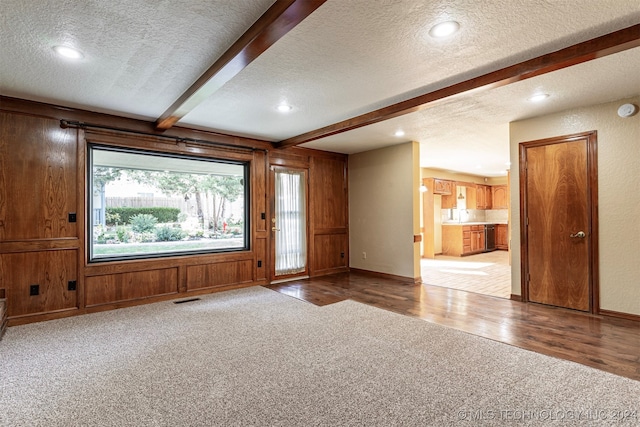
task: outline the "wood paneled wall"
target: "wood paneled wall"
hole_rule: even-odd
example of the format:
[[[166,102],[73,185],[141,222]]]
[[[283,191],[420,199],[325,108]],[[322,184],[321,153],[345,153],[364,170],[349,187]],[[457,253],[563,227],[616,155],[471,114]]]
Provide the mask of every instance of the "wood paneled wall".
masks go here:
[[[348,270],[347,158],[343,155],[297,148],[276,151],[267,142],[174,127],[166,134],[228,144],[232,147],[218,147],[203,142],[185,141],[93,128],[88,129],[62,128],[59,120],[73,120],[159,135],[152,123],[4,97],[0,97],[0,288],[5,290],[10,325],[42,320],[267,283],[273,263],[271,256],[269,164],[291,163],[309,168],[309,273],[314,276]],[[109,262],[88,263],[86,247],[87,201],[86,178],[86,148],[89,142],[167,152],[246,161],[250,161],[251,221],[250,251]],[[242,150],[232,145],[251,146],[257,151]],[[77,223],[69,220],[69,213],[76,213]],[[33,285],[38,285],[38,295],[31,295]]]
[[[349,265],[348,256],[348,214],[347,163],[341,158],[329,158],[311,157],[310,162],[310,216],[312,243],[310,250],[310,256],[314,261],[310,272],[311,276],[329,274],[344,270]]]

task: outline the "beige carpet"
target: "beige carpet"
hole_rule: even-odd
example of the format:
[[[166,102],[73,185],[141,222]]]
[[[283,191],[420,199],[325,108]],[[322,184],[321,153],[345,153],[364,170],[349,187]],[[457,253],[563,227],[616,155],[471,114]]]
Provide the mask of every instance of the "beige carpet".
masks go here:
[[[638,421],[640,382],[531,352],[350,301],[318,307],[261,287],[207,295],[202,300],[178,305],[167,302],[11,328],[0,343],[0,426],[309,426],[372,425],[436,426],[459,425],[636,425]],[[616,411],[629,411],[622,422],[615,421]]]

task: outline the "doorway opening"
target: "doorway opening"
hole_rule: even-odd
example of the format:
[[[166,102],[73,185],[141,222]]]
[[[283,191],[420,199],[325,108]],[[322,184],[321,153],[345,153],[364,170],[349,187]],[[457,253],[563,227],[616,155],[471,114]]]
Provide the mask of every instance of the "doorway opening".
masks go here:
[[[423,283],[508,299],[511,297],[511,272],[509,246],[509,195],[508,176],[491,181],[473,176],[464,176],[449,177],[443,171],[423,169],[423,173],[434,172],[438,178],[423,178],[422,184],[428,190],[423,193],[422,213],[423,241],[421,264],[421,274]]]

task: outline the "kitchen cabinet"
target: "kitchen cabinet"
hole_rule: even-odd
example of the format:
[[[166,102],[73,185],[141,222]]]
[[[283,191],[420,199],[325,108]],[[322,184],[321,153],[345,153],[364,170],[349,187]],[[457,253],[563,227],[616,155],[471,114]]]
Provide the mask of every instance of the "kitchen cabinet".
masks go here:
[[[508,209],[509,194],[508,193],[507,185],[498,185],[492,187],[492,198],[493,196],[492,205],[492,209]]]
[[[452,194],[448,195],[442,195],[441,208],[442,209],[453,209],[457,208],[457,197],[454,191]]]
[[[443,225],[442,230],[442,251],[443,255],[456,256],[462,256],[485,252],[485,242],[484,225]]]
[[[476,184],[476,209],[492,209],[492,191],[490,186],[481,184]]]
[[[471,226],[470,235],[470,249],[469,253],[477,253],[485,251],[485,233],[483,225],[475,225]]]
[[[434,194],[445,195],[450,195],[452,194],[453,182],[448,180],[444,180],[435,178],[434,180],[433,187],[433,192]]]
[[[475,184],[469,183],[458,182],[456,186],[452,188],[452,195],[442,196],[442,209],[476,209],[476,199]],[[464,199],[458,199],[461,194]]]
[[[496,224],[495,230],[496,242],[496,249],[501,250],[509,250],[508,237],[508,224]]]
[[[465,209],[478,209],[476,185],[474,184],[467,184],[465,188],[466,188],[466,204]]]

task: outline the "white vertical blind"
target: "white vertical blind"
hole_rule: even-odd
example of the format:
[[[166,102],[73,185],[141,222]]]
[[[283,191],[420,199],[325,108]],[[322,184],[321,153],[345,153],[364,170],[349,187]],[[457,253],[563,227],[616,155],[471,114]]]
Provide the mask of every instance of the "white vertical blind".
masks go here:
[[[304,171],[286,170],[276,170],[275,175],[275,212],[276,222],[275,226],[277,230],[275,234],[276,250],[275,276],[305,272],[307,255],[306,246],[306,217],[305,176]]]

